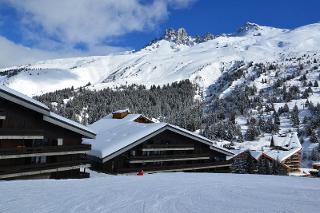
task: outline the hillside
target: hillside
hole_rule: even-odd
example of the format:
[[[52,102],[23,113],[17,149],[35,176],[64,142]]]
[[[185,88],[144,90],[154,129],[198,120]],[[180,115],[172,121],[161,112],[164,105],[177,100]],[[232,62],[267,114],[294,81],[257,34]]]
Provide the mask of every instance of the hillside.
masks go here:
[[[254,61],[255,63],[269,61],[281,61],[286,57],[319,52],[320,24],[314,24],[301,27],[291,30],[279,29],[247,23],[234,34],[216,36],[208,35],[204,37],[190,37],[185,30],[168,30],[163,37],[151,43],[141,50],[114,55],[78,58],[61,59],[44,61],[33,64],[3,69],[1,73],[0,82],[12,88],[30,95],[37,95],[73,86],[78,87],[83,86],[90,82],[93,89],[97,89],[129,84],[142,84],[148,86],[155,84],[164,84],[185,79],[189,79],[205,88],[214,83],[221,75],[224,70],[229,68],[237,61]],[[28,84],[28,91],[24,89]]]
[[[216,36],[209,34],[202,36],[189,36],[184,29],[168,29],[162,37],[155,40],[141,50],[115,55],[42,61],[35,64],[3,69],[1,73],[1,82],[28,95],[36,95],[47,93],[36,98],[47,104],[54,111],[64,116],[85,124],[92,123],[115,110],[129,107],[133,113],[142,113],[150,117],[175,124],[192,131],[196,131],[225,147],[236,151],[249,148],[260,152],[268,147],[273,135],[282,135],[283,139],[292,133],[296,133],[302,145],[303,153],[303,166],[309,167],[312,161],[320,161],[319,131],[320,125],[320,24],[313,24],[290,30],[261,26],[249,22],[232,34]],[[156,85],[166,85],[161,87]]]
[[[284,212],[296,213],[307,212],[318,212],[320,204],[319,180],[310,178],[248,175],[195,173],[168,173],[140,176],[104,176],[80,180],[43,180],[21,181],[0,182],[0,212],[16,213],[25,212],[39,212],[43,213],[56,212],[91,212],[167,212],[217,212],[221,213],[238,212]]]

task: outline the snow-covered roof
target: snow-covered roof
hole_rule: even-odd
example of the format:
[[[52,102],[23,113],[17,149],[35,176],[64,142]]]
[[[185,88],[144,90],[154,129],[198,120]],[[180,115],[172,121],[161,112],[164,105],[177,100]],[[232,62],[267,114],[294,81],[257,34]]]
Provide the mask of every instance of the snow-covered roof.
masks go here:
[[[115,113],[126,113],[126,112],[130,113],[130,110],[128,109],[121,109],[123,110],[119,110],[112,112]]]
[[[232,150],[232,151],[234,155],[227,158],[229,160],[241,154],[241,153],[248,152],[249,152],[252,157],[257,160],[260,160],[258,159],[262,156],[263,152],[261,151],[256,151],[248,149],[244,149],[242,150]]]
[[[251,156],[257,160],[260,160],[258,159],[262,156],[262,152],[260,151],[253,151],[251,150],[249,151]]]
[[[233,158],[244,152],[249,151],[251,156],[257,160],[264,154],[265,155],[271,158],[280,162],[282,162],[297,152],[301,150],[302,147],[298,138],[297,133],[288,133],[285,137],[281,136],[274,135],[273,137],[274,139],[275,145],[283,148],[283,150],[275,149],[271,147],[263,147],[264,149],[260,151],[258,150],[250,150],[249,148],[240,150],[232,150],[234,154],[235,155],[230,158]]]
[[[277,144],[287,150],[281,150],[275,149],[265,150],[264,153],[268,156],[272,158],[281,162],[285,160],[297,152],[301,150],[302,146],[301,145],[298,137],[296,132],[294,133],[287,133],[289,134],[285,137],[274,136],[275,145],[276,144]]]
[[[133,121],[144,115],[138,114],[129,114],[125,117],[121,119],[112,119],[112,115],[110,114],[98,121],[89,126],[97,133],[96,139],[94,140],[88,139],[84,140],[84,143],[91,144],[92,148],[90,155],[100,158],[103,158],[104,162],[112,158],[117,155],[122,153],[137,145],[162,132],[166,130],[170,130],[176,132],[185,136],[207,144],[212,147],[211,148],[229,155],[234,154],[227,150],[214,145],[212,141],[204,137],[179,127],[165,123],[161,122],[155,123],[140,123]]]
[[[95,133],[87,127],[76,122],[58,115],[52,112],[50,112],[50,109],[44,104],[25,95],[7,87],[2,85],[0,85],[0,97],[12,102],[20,105],[29,109],[37,112],[42,114],[43,116],[43,120],[61,127],[68,129],[72,131],[80,134],[89,138],[95,138]]]
[[[0,97],[1,97],[7,100],[23,106],[29,109],[39,112],[43,114],[49,114],[50,109],[44,104],[25,95],[21,93],[7,87],[3,85],[0,85]]]

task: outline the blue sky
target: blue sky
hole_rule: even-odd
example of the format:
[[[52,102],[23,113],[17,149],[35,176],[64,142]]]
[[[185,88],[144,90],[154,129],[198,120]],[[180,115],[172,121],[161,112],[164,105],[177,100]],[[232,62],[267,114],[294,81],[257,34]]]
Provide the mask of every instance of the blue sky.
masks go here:
[[[138,48],[142,46],[145,42],[157,37],[161,36],[165,29],[169,27],[177,28],[182,27],[186,28],[189,34],[194,35],[210,32],[214,34],[231,33],[236,31],[241,26],[248,21],[263,25],[289,29],[313,23],[320,22],[320,11],[319,13],[320,4],[320,0],[247,0],[224,0],[220,1],[212,0],[199,0],[190,7],[183,10],[178,10],[172,11],[168,20],[162,23],[154,30],[142,33],[133,33],[125,37],[118,43]]]
[[[319,7],[320,9],[320,0],[264,0],[179,0],[67,0],[63,1],[49,0],[30,0],[26,1],[16,0],[0,0],[0,48],[4,51],[0,51],[0,66],[33,62],[41,59],[87,55],[101,55],[129,49],[139,49],[152,40],[161,36],[167,27],[177,28],[182,27],[186,28],[189,34],[194,35],[210,32],[214,34],[229,33],[234,32],[247,21],[254,22],[258,24],[282,28],[293,28],[304,25],[319,22],[320,18]]]

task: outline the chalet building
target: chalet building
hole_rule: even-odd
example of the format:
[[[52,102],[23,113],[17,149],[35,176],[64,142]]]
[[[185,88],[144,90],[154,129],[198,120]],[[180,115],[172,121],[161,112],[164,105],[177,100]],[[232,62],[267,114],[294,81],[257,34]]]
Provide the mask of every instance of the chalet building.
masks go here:
[[[80,171],[80,168],[84,168],[89,166],[86,155],[90,150],[90,145],[82,144],[82,138],[95,138],[95,133],[86,127],[51,112],[47,106],[22,94],[15,91],[4,86],[0,86],[0,179],[29,178],[67,178],[88,176],[88,174]]]
[[[320,170],[320,162],[315,162],[312,164],[312,168],[315,169]]]
[[[289,135],[273,136],[270,143],[270,146],[264,147],[263,146],[263,150],[252,150],[248,149],[239,151],[234,151],[235,155],[231,157],[232,159],[232,163],[231,170],[236,173],[247,173],[252,174],[256,173],[261,174],[273,174],[286,175],[295,172],[299,172],[301,165],[301,145],[299,141],[298,137],[296,133],[290,133]]]
[[[140,114],[130,114],[128,110],[124,110],[115,112],[98,121],[90,126],[93,130],[97,132],[97,136],[95,140],[86,139],[85,143],[93,145],[90,154],[93,161],[93,169],[112,174],[125,173],[136,173],[141,170],[148,172],[173,171],[229,171],[230,162],[226,160],[227,156],[233,155],[233,153],[225,149],[214,145],[212,141],[206,138],[176,126],[165,123],[153,121]]]

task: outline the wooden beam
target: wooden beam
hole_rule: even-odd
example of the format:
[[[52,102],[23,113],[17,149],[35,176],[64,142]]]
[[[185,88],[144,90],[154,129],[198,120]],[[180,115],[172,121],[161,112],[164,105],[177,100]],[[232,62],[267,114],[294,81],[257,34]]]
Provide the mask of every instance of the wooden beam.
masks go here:
[[[194,150],[194,147],[174,147],[168,148],[162,147],[164,148],[156,147],[154,148],[142,148],[142,151],[183,151]]]
[[[5,159],[10,159],[21,158],[28,157],[45,156],[55,156],[68,155],[83,154],[87,154],[91,151],[65,151],[63,152],[56,152],[38,153],[23,154],[7,155],[0,155],[0,160]]]
[[[17,139],[44,139],[44,136],[34,135],[0,135],[0,139],[14,140]]]
[[[141,163],[156,162],[160,162],[177,161],[181,161],[198,160],[208,160],[211,158],[208,156],[206,157],[193,157],[177,158],[171,158],[155,159],[151,159],[135,160],[130,160],[129,163]]]
[[[22,172],[18,173],[14,173],[2,175],[0,175],[0,179],[4,179],[11,178],[27,176],[37,175],[50,173],[66,171],[71,170],[83,168],[89,168],[90,166],[90,164],[85,164],[87,165],[79,165],[75,166],[61,167],[53,169],[47,169],[34,171]]]

